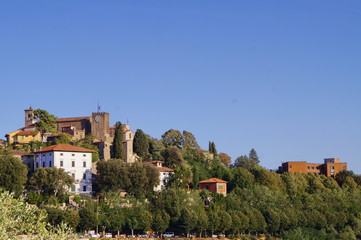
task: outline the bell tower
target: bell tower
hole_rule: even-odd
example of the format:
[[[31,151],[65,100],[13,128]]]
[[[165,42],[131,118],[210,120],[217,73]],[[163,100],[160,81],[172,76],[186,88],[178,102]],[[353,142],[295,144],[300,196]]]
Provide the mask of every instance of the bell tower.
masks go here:
[[[108,140],[109,136],[109,113],[103,112],[94,112],[92,113],[91,124],[91,132],[96,138],[96,139],[104,141]]]
[[[31,105],[29,109],[25,109],[24,112],[25,110],[25,127],[26,127],[35,123],[36,121],[36,119],[34,115],[34,111],[31,107]]]

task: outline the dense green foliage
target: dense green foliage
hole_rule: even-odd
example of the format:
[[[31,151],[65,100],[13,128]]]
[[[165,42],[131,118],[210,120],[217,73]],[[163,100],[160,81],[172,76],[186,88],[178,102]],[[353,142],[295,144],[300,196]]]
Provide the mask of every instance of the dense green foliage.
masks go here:
[[[133,150],[143,161],[147,160],[149,152],[149,144],[148,139],[146,135],[141,129],[137,129],[134,137],[133,144]]]
[[[123,127],[120,121],[115,124],[115,130],[113,142],[112,151],[112,157],[116,159],[124,159],[124,155],[123,138]]]
[[[18,195],[23,188],[27,180],[27,175],[28,171],[27,167],[23,164],[21,160],[13,156],[10,152],[6,150],[0,149],[0,187],[8,191],[13,192]]]
[[[35,124],[35,125],[42,134],[47,133],[52,133],[57,132],[56,126],[56,122],[55,124],[57,118],[53,115],[48,113],[46,110],[38,109],[36,110],[34,110],[34,116],[36,117],[37,121]]]
[[[29,180],[31,187],[39,191],[43,194],[47,196],[60,196],[66,194],[74,181],[72,177],[67,173],[63,169],[54,167],[49,167],[45,168],[37,168]]]
[[[161,140],[149,137],[139,129],[137,136],[137,154],[147,161],[162,160],[165,166],[175,170],[169,182],[168,187],[159,192],[153,192],[154,187],[159,183],[159,171],[148,162],[138,162],[130,164],[118,159],[97,162],[97,180],[96,197],[79,197],[73,201],[78,203],[79,210],[61,209],[55,206],[64,198],[66,188],[70,186],[65,175],[50,168],[38,168],[30,179],[27,196],[27,202],[36,204],[46,211],[47,222],[57,227],[61,222],[80,232],[98,228],[102,231],[117,233],[124,232],[130,234],[154,231],[159,234],[169,231],[185,234],[196,233],[200,235],[224,234],[242,239],[251,239],[260,234],[286,239],[359,239],[361,235],[361,177],[350,171],[342,171],[333,178],[312,174],[287,173],[281,174],[265,169],[259,165],[260,161],[256,151],[252,148],[249,154],[238,157],[232,166],[229,157],[225,152],[218,155],[213,142],[209,142],[209,151],[202,151],[192,133],[172,129],[164,133]],[[228,181],[227,196],[211,193],[206,190],[198,191],[198,182],[212,177],[219,178]],[[91,144],[91,139],[77,142],[77,144]],[[56,179],[63,179],[60,184]]]

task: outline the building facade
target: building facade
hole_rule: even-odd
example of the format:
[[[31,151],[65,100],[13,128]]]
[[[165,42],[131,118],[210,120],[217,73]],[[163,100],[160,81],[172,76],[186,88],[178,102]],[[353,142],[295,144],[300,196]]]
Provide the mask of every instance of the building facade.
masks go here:
[[[116,128],[110,126],[110,116],[108,112],[93,112],[91,116],[64,118],[58,118],[56,121],[56,127],[57,131],[69,134],[74,142],[82,139],[87,135],[91,134],[95,137],[94,144],[98,147],[100,155],[100,159],[105,160],[110,159],[111,157],[112,144],[114,136],[114,129]],[[24,110],[25,119],[24,124],[26,125],[22,128],[6,135],[8,145],[27,144],[33,141],[46,141],[46,137],[56,138],[58,134],[44,134],[43,139],[40,132],[36,128],[35,124],[37,120],[34,114],[34,109],[30,108]],[[130,130],[129,125],[123,124],[123,139],[124,155],[123,160],[129,163],[135,162],[137,158],[133,151],[133,146],[134,132]]]
[[[92,175],[91,171],[92,163],[92,153],[95,151],[87,149],[67,144],[58,144],[35,151],[34,154],[35,169],[43,167],[53,167],[62,168],[66,172],[74,179],[74,183],[70,190],[71,194],[76,194],[87,195],[91,194],[92,190]]]
[[[333,177],[339,172],[345,170],[347,170],[347,163],[341,163],[339,158],[326,158],[325,160],[324,158],[324,163],[309,163],[305,161],[295,161],[282,163],[282,172],[288,172],[292,173],[296,172],[303,173],[312,173],[317,174],[324,175],[328,177]]]
[[[159,183],[158,185],[154,187],[154,191],[160,191],[168,186],[168,182],[174,172],[174,170],[170,168],[164,167],[162,166],[163,162],[164,161],[152,161],[151,164],[152,164],[156,167],[159,172]]]
[[[222,194],[222,195],[226,196],[227,192],[227,183],[229,182],[216,178],[209,178],[211,179],[204,180],[199,182],[199,189],[201,190],[206,189],[211,192],[216,193]]]

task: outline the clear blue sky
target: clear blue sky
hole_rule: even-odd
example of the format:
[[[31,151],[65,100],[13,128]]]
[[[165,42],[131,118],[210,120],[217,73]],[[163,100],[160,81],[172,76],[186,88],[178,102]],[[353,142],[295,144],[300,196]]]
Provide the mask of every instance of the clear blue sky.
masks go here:
[[[261,165],[274,170],[284,161],[298,161],[321,162],[327,157],[338,157],[349,163],[349,169],[361,174],[361,0],[341,1],[285,1],[191,0],[171,1],[167,0],[47,1],[20,1],[0,1],[0,62],[1,100],[0,137],[23,126],[24,118],[23,109],[30,107],[44,109],[58,117],[88,116],[97,109],[98,100],[103,110],[111,113],[111,123],[128,121],[134,131],[138,128],[158,139],[168,129],[188,130],[195,135],[202,148],[208,149],[208,141],[214,141],[219,152],[226,152],[234,160],[237,156],[248,153],[251,148],[255,148],[261,158]]]

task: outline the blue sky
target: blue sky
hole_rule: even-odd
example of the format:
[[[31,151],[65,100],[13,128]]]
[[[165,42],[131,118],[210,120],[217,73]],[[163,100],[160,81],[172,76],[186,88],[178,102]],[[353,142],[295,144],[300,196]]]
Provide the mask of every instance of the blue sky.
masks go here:
[[[103,111],[111,113],[111,124],[117,121],[128,122],[134,131],[139,128],[157,139],[169,129],[187,130],[195,135],[202,148],[207,149],[209,141],[214,141],[218,151],[227,153],[234,159],[240,155],[247,154],[251,148],[255,148],[261,158],[261,165],[274,170],[284,161],[298,161],[321,162],[328,157],[338,157],[349,163],[349,169],[361,173],[361,9],[361,1],[238,1],[201,0],[197,1],[139,0],[79,1],[0,1],[0,72],[2,108],[0,122],[0,137],[23,126],[23,109],[30,107],[44,109],[58,117],[88,116],[96,110],[99,101]]]

